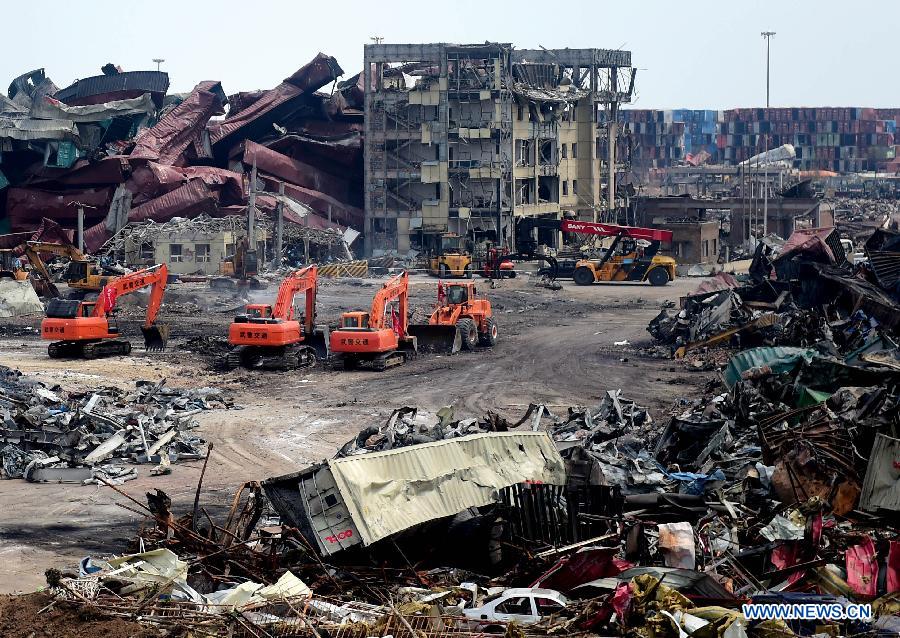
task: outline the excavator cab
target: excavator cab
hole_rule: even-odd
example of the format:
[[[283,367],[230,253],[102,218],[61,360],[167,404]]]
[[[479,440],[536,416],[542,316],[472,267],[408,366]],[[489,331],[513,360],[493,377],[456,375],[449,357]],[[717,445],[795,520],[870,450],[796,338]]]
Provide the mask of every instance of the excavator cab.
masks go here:
[[[273,316],[273,310],[271,305],[267,304],[250,304],[246,306],[246,315],[250,320],[257,319],[271,319]]]
[[[369,319],[369,313],[361,311],[353,311],[351,312],[346,312],[341,315],[341,321],[340,325],[341,329],[358,329],[356,330],[368,329],[370,324]]]

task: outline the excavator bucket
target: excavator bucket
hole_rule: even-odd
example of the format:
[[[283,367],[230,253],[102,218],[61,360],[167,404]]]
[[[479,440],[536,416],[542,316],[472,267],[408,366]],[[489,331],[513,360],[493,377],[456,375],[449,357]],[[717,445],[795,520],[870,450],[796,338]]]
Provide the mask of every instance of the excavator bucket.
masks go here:
[[[321,361],[327,360],[329,353],[329,330],[327,326],[316,326],[311,334],[304,335],[303,345],[311,347],[316,351],[316,358]]]
[[[408,326],[408,334],[416,338],[419,352],[433,352],[451,354],[459,352],[462,344],[462,339],[455,325],[412,324]]]
[[[142,327],[142,331],[145,339],[145,347],[147,351],[157,351],[164,350],[167,344],[170,330],[168,324],[157,324],[150,327]]]

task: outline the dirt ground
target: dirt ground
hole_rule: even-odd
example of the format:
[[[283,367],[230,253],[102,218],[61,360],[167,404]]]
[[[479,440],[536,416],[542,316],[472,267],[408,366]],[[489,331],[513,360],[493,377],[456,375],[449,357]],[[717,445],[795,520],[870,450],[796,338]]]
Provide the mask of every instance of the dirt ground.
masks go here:
[[[14,597],[4,596],[0,597],[0,634],[5,638],[35,638],[39,637],[66,638],[154,638],[161,634],[156,630],[147,628],[137,623],[123,619],[87,615],[74,608],[58,602],[53,604],[50,596],[39,593]]]
[[[141,307],[124,299],[120,326],[135,346],[131,356],[89,361],[50,360],[38,335],[39,316],[8,320],[0,328],[0,364],[16,368],[27,375],[68,389],[133,384],[135,380],[167,378],[169,385],[181,387],[216,386],[231,394],[239,408],[201,413],[198,434],[214,444],[201,503],[220,510],[244,481],[266,479],[327,457],[363,427],[382,424],[393,409],[407,404],[431,412],[453,404],[457,417],[480,416],[490,409],[517,421],[532,401],[563,412],[570,406],[596,403],[606,390],[622,388],[624,395],[650,407],[655,419],[664,418],[679,396],[696,396],[710,373],[688,372],[678,363],[641,354],[640,348],[651,343],[645,327],[666,300],[674,301],[696,288],[700,279],[680,279],[660,289],[644,284],[600,284],[581,288],[566,280],[559,292],[537,287],[526,276],[503,282],[493,291],[485,281],[478,287],[492,302],[500,329],[500,340],[495,348],[450,356],[428,355],[384,372],[330,370],[320,367],[294,372],[217,371],[214,355],[188,350],[185,346],[204,334],[224,337],[241,300],[216,296],[201,284],[170,285],[160,320],[171,324],[169,348],[163,353],[144,353],[140,333]],[[33,591],[42,585],[45,568],[74,569],[82,556],[122,551],[141,523],[141,517],[121,507],[128,501],[107,487],[42,484],[0,480],[0,592]],[[191,505],[202,463],[184,462],[174,465],[171,476],[151,477],[147,466],[138,468],[139,477],[122,488],[141,501],[146,490],[162,489],[172,497],[176,514]],[[320,286],[317,322],[334,324],[342,310],[367,308],[382,278],[357,281],[327,281]],[[436,281],[423,275],[411,278],[411,306],[421,314],[434,302]],[[276,295],[277,281],[266,291],[253,294],[253,301],[268,301]],[[626,339],[629,346],[613,345]]]

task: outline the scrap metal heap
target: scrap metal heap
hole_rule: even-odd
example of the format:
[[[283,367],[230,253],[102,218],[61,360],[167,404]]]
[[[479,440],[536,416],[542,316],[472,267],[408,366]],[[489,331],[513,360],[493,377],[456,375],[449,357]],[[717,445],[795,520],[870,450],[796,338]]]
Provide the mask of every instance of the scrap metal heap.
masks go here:
[[[171,462],[202,458],[206,442],[189,431],[198,426],[193,416],[204,410],[230,407],[231,401],[216,388],[183,390],[167,387],[165,378],[158,382],[137,381],[134,391],[130,392],[111,387],[85,392],[66,391],[24,378],[20,373],[0,365],[0,424],[2,477],[8,479],[22,478],[34,482],[122,482],[138,477],[133,464],[155,464],[152,473],[169,473]]]
[[[400,636],[407,638],[503,633],[508,636],[627,635],[655,638],[836,635],[896,635],[900,621],[900,499],[896,463],[900,448],[899,370],[895,363],[838,360],[813,348],[762,348],[737,352],[702,397],[679,399],[667,418],[658,419],[618,390],[606,392],[596,406],[572,406],[564,415],[536,403],[515,422],[492,411],[480,418],[458,418],[450,406],[430,415],[409,406],[395,410],[386,422],[365,428],[329,459],[292,474],[240,486],[223,524],[197,512],[176,516],[165,492],[148,492],[146,505],[115,488],[153,521],[139,533],[138,553],[82,560],[79,574],[47,573],[57,605],[109,617],[134,618],[160,629],[187,628],[199,635],[266,636]],[[873,616],[862,620],[748,621],[741,608],[744,603],[871,604]]]
[[[74,230],[80,209],[84,215],[86,249],[94,253],[126,224],[197,217],[201,212],[216,218],[241,213],[248,204],[252,166],[258,169],[256,207],[270,218],[281,200],[287,221],[313,231],[362,227],[362,97],[354,83],[320,93],[344,73],[334,58],[321,53],[272,89],[228,96],[218,81],[202,81],[186,94],[168,94],[169,80],[166,72],[125,72],[111,64],[103,66],[103,75],[86,78],[60,91],[39,69],[14,80],[0,103],[0,151],[3,155],[0,176],[0,230],[31,233],[45,217]]]
[[[876,349],[896,358],[898,330],[900,324],[900,287],[897,282],[900,265],[896,249],[900,242],[900,232],[883,229],[876,230],[865,244],[867,262],[856,265],[851,263],[841,244],[836,228],[797,230],[786,242],[770,236],[759,243],[749,270],[749,276],[740,281],[732,275],[721,273],[706,281],[693,293],[683,298],[679,310],[664,309],[647,327],[657,343],[670,349],[676,357],[690,356],[691,352],[706,353],[710,348],[760,346],[813,346],[837,356],[851,356],[859,348],[872,357]]]

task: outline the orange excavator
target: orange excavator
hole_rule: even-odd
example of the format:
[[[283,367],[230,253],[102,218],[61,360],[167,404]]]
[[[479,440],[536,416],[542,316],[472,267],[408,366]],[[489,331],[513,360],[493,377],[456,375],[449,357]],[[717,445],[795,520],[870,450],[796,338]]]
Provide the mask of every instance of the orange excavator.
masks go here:
[[[401,364],[417,353],[417,340],[408,334],[408,273],[404,272],[389,279],[375,295],[369,312],[361,311],[346,312],[341,315],[340,327],[330,333],[330,349],[336,360],[342,361],[345,369],[353,369],[363,363],[369,364],[373,370],[381,370]]]
[[[317,330],[314,326],[317,288],[317,266],[310,266],[294,272],[282,281],[274,306],[266,304],[247,304],[245,314],[236,317],[230,327],[228,341],[232,347],[225,359],[225,367],[232,369],[238,367],[287,370],[313,366],[318,358],[327,358],[327,328]],[[298,320],[295,316],[294,299],[298,293],[305,296],[305,312]]]
[[[166,265],[158,265],[119,277],[104,286],[97,300],[87,301],[54,298],[47,304],[46,317],[41,324],[41,339],[54,341],[47,347],[50,358],[81,357],[88,359],[119,354],[129,354],[131,350],[130,342],[121,338],[119,327],[113,315],[118,297],[132,293],[147,287],[151,288],[145,323],[142,327],[146,350],[151,351],[164,349],[169,335],[169,326],[155,323],[164,295],[168,274]]]

